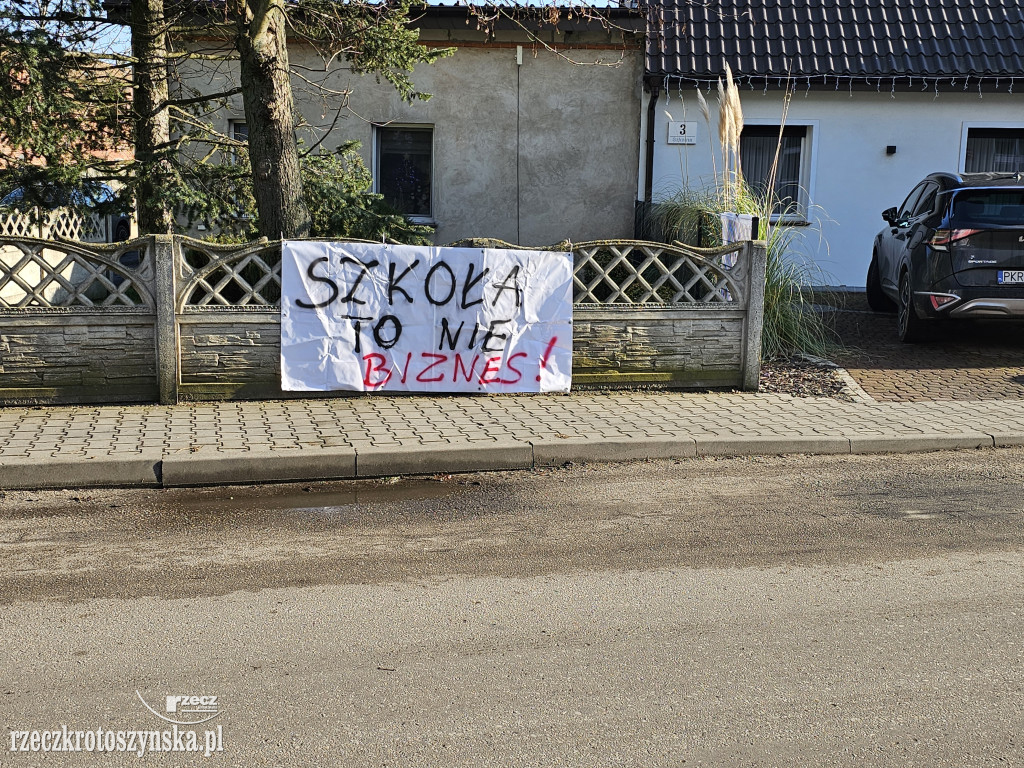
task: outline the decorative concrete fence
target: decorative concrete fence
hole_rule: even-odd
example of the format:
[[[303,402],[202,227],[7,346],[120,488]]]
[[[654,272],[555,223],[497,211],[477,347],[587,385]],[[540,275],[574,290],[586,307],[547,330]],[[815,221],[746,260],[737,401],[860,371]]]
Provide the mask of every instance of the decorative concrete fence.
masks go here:
[[[180,236],[151,236],[109,245],[0,236],[0,404],[177,401],[184,399],[272,398],[290,396],[280,390],[280,241],[220,246]],[[603,241],[548,248],[574,251],[574,384],[757,388],[764,287],[765,253],[763,243],[740,243],[714,251],[642,241]]]
[[[84,214],[65,208],[60,208],[48,211],[33,208],[31,212],[0,212],[0,237],[27,237],[72,239],[90,243],[102,243],[113,239],[112,234],[107,231],[110,223],[108,218],[97,214]]]

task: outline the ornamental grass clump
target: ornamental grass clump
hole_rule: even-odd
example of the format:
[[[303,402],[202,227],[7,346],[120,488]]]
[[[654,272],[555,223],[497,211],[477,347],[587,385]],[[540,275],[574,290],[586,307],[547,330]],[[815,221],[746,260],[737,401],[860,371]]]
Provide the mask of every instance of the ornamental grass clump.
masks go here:
[[[767,254],[761,360],[785,359],[800,355],[825,356],[833,345],[833,337],[820,315],[814,309],[814,283],[823,284],[824,276],[820,269],[800,253],[796,243],[801,231],[785,222],[800,217],[794,202],[780,200],[776,187],[783,132],[793,91],[787,90],[775,153],[768,177],[761,188],[753,190],[743,177],[740,152],[743,118],[738,89],[727,64],[725,79],[718,82],[719,113],[718,118],[719,158],[712,148],[715,186],[702,188],[687,188],[658,203],[654,217],[666,241],[677,240],[691,245],[713,247],[722,243],[720,214],[727,212],[753,215],[759,222],[759,231],[753,235],[765,241]],[[699,107],[711,135],[710,109],[698,88],[697,95]]]

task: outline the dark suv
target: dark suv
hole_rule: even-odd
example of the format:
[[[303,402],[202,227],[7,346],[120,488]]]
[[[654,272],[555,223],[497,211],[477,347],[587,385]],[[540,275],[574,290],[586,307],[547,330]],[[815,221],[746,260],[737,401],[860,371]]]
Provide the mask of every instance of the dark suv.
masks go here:
[[[889,226],[877,234],[867,278],[867,300],[875,311],[898,311],[898,334],[905,343],[923,339],[935,320],[947,318],[1024,318],[1024,176],[1019,172],[1012,174],[968,174],[934,173],[915,186],[899,209],[890,207],[881,214]]]

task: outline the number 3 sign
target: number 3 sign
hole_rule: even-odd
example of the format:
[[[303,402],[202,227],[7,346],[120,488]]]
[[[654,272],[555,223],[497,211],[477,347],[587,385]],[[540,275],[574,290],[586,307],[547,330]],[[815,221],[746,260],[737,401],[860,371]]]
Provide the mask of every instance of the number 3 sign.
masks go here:
[[[667,143],[671,145],[696,145],[697,122],[668,122],[668,136]]]

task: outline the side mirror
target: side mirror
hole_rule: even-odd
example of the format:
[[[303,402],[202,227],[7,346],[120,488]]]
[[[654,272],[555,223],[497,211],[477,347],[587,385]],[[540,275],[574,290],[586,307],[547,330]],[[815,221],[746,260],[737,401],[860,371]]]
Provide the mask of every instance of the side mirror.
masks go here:
[[[884,220],[891,226],[896,226],[896,220],[898,212],[897,208],[892,207],[883,211],[881,215]]]

